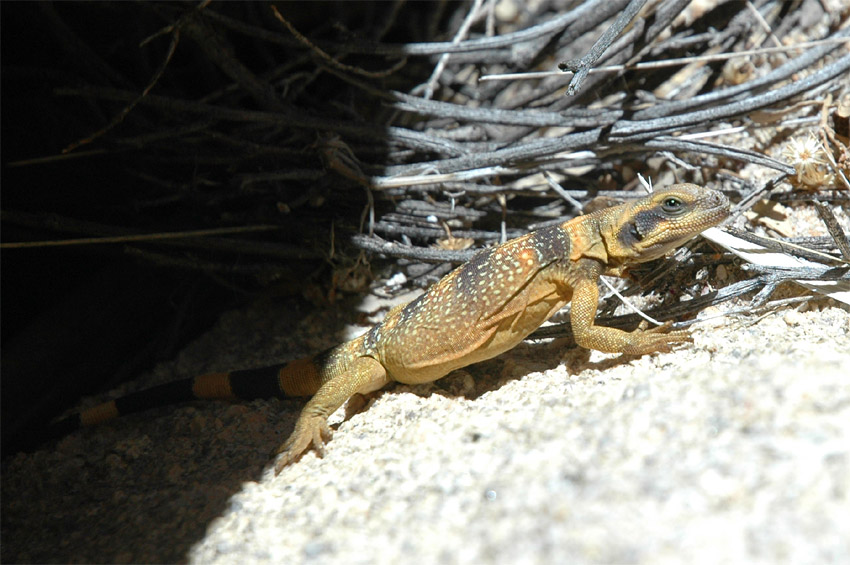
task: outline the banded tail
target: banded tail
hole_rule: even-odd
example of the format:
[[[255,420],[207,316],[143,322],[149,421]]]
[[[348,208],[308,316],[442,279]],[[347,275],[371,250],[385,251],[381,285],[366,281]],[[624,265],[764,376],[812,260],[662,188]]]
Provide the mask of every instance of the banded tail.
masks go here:
[[[168,405],[197,400],[251,400],[261,398],[311,396],[318,390],[322,383],[323,365],[316,362],[327,355],[314,356],[268,367],[207,374],[166,383],[121,397],[67,417],[48,426],[46,438],[59,438],[83,427],[92,426],[125,415]]]

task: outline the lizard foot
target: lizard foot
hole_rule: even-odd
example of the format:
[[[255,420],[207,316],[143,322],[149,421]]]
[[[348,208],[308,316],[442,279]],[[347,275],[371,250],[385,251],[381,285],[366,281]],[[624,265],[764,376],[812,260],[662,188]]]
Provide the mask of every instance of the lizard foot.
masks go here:
[[[656,352],[667,352],[671,351],[674,345],[691,342],[692,338],[688,330],[670,330],[672,322],[668,321],[661,325],[646,330],[647,323],[644,320],[635,331],[631,332],[631,343],[624,352],[631,354],[642,354]]]
[[[295,462],[312,446],[319,457],[324,457],[324,444],[331,439],[332,433],[325,416],[302,414],[297,422],[294,430],[286,442],[279,447],[273,452],[273,456],[280,455],[275,465],[275,475],[279,474],[285,467]]]

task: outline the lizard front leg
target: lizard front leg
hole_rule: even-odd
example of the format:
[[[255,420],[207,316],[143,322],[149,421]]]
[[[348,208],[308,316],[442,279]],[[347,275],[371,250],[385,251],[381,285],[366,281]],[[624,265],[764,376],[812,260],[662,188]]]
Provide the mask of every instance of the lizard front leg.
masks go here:
[[[576,343],[583,347],[610,353],[623,353],[637,355],[654,352],[667,352],[676,344],[691,341],[689,333],[685,330],[669,331],[670,323],[648,330],[640,329],[628,332],[614,328],[593,325],[598,305],[598,279],[602,271],[602,264],[590,259],[582,259],[576,264],[575,271],[578,275],[572,282],[573,292],[571,306],[571,324]]]
[[[321,458],[324,454],[324,443],[330,440],[332,434],[327,422],[328,417],[351,397],[358,393],[366,393],[379,389],[389,382],[386,370],[377,360],[371,357],[363,356],[355,359],[344,373],[333,378],[323,384],[302,410],[291,436],[273,453],[281,455],[274,468],[277,475],[283,468],[299,459],[302,454],[312,446]]]

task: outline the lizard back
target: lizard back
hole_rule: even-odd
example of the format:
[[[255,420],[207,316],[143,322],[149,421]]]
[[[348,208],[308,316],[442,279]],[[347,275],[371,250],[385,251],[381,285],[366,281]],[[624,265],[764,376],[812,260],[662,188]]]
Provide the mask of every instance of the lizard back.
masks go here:
[[[456,269],[422,295],[394,313],[369,332],[365,344],[367,348],[374,347],[393,380],[411,383],[428,382],[447,374],[453,370],[497,355],[512,348],[570,300],[571,291],[556,278],[546,275],[569,257],[571,245],[570,239],[562,224],[541,229],[496,247],[479,252],[468,262]]]

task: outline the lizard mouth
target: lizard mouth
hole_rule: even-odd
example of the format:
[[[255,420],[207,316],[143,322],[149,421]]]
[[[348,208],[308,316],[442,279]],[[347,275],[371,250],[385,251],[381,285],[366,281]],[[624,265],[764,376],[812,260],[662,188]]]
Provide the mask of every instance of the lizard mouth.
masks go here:
[[[721,198],[726,201],[707,210],[705,214],[706,220],[713,226],[715,226],[728,218],[731,214],[728,201],[721,194]]]
[[[721,221],[727,218],[731,213],[729,209],[728,203],[724,205],[719,205],[713,208],[706,210],[704,217],[711,220],[717,221]]]

